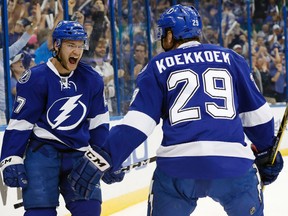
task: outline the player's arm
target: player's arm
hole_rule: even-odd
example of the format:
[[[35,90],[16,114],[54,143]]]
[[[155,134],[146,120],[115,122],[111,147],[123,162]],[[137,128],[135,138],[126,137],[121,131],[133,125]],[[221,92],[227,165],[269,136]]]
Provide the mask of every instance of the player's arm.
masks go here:
[[[133,150],[137,148],[142,143],[151,135],[155,127],[159,123],[162,111],[163,95],[162,88],[159,83],[159,80],[153,70],[152,64],[150,64],[137,76],[137,84],[133,94],[128,113],[124,117],[122,121],[116,126],[111,128],[108,138],[102,148],[111,155],[112,161],[112,167],[116,169],[127,159]]]
[[[26,147],[29,138],[35,123],[39,118],[42,112],[44,100],[45,96],[41,95],[42,90],[45,86],[37,86],[36,82],[30,72],[26,72],[28,73],[26,78],[22,77],[23,78],[22,83],[17,83],[17,93],[16,98],[14,103],[13,112],[11,118],[7,127],[4,134],[2,147],[1,154],[1,170],[3,173],[4,181],[7,186],[16,187],[25,187],[27,183],[23,161],[23,157]]]
[[[148,136],[152,133],[155,127],[160,121],[161,110],[163,98],[162,93],[155,78],[153,73],[146,71],[137,77],[137,86],[128,112],[119,125],[114,126],[110,131],[109,135],[103,147],[99,150],[95,149],[96,151],[88,154],[93,155],[93,159],[92,161],[87,157],[83,159],[86,163],[79,163],[71,173],[69,178],[73,186],[81,195],[90,197],[91,191],[91,185],[98,183],[100,179],[107,170],[111,170],[112,172],[117,171],[133,150],[146,140]],[[86,182],[90,182],[87,185]]]
[[[95,96],[93,97],[91,113],[89,113],[89,119],[88,117],[89,123],[89,128],[90,138],[89,143],[92,148],[92,149],[96,151],[94,154],[101,149],[98,147],[102,146],[109,133],[109,113],[107,105],[104,94],[104,84],[102,78],[100,78],[96,76],[96,84],[98,80],[97,89],[95,87],[94,90]],[[121,173],[115,173],[112,171],[108,170],[103,176],[103,181],[108,184],[111,184],[115,182],[119,182],[123,180],[124,176],[124,173],[120,172]],[[85,157],[84,160],[85,162]]]
[[[274,138],[274,120],[272,112],[270,107],[263,96],[258,89],[251,73],[248,65],[243,58],[237,57],[236,60],[236,65],[235,69],[237,72],[236,92],[238,100],[238,106],[239,116],[241,119],[244,130],[245,133],[252,143],[256,146],[259,151],[262,151],[272,147],[274,144],[273,142]]]
[[[240,116],[245,133],[250,140],[253,144],[253,150],[256,158],[255,162],[258,168],[263,184],[266,185],[271,183],[276,180],[283,167],[283,160],[280,152],[278,152],[274,163],[273,165],[269,159],[274,153],[273,149],[275,144],[274,127],[274,118],[270,107],[263,96],[258,90],[255,83],[254,83],[251,74],[249,77],[249,67],[245,64],[241,64],[243,72],[239,77],[240,83],[237,90],[239,93],[239,108]]]
[[[163,97],[162,91],[157,82],[157,80],[150,65],[146,70],[140,74],[137,79],[137,87],[134,92],[130,107],[128,113],[118,125],[111,128],[108,138],[103,146],[103,150],[107,151],[112,158],[112,163],[113,170],[117,170],[135,148],[145,141],[152,132],[160,120]]]
[[[89,127],[90,138],[89,143],[92,147],[93,149],[93,146],[102,146],[107,137],[109,133],[109,124],[110,118],[106,100],[105,97],[104,90],[104,86],[103,79],[95,73],[95,78],[96,78],[93,85],[97,86],[93,91],[93,97],[90,112],[88,115]]]

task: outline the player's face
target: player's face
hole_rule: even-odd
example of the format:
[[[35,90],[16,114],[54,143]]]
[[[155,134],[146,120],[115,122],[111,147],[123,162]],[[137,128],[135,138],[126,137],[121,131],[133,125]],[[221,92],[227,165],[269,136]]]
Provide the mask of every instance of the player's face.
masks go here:
[[[77,66],[83,54],[83,51],[85,47],[83,41],[67,40],[63,40],[61,45],[61,49],[60,49],[58,54],[62,62],[62,67],[70,72],[76,69]],[[62,71],[57,68],[60,73]]]

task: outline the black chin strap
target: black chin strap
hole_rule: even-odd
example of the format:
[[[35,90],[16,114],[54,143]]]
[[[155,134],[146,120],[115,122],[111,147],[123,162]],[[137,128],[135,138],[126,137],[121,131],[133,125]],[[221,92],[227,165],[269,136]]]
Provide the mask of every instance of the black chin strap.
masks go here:
[[[62,61],[58,54],[60,51],[61,47],[60,46],[58,51],[57,51],[54,49],[52,53],[52,56],[57,59],[57,60],[62,66],[64,68],[67,70],[70,70],[64,65],[63,65]]]

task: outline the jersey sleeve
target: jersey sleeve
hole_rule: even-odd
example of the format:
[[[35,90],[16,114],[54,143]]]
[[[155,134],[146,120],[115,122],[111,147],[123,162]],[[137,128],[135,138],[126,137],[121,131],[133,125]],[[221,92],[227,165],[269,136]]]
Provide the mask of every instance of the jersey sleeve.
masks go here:
[[[243,128],[245,133],[251,142],[256,146],[259,151],[265,150],[273,146],[274,134],[274,120],[272,112],[270,107],[263,96],[258,89],[249,68],[247,63],[243,61],[238,63],[241,67],[239,72],[237,89],[236,90],[238,95],[239,105],[239,115],[242,121]]]
[[[90,113],[88,117],[89,123],[89,128],[90,138],[89,143],[92,147],[96,145],[97,146],[102,146],[109,133],[109,113],[106,100],[105,101],[104,86],[103,78],[97,75],[96,78],[96,86],[93,98],[92,99],[92,108]]]
[[[119,168],[123,162],[132,152],[136,148],[143,142],[147,139],[147,137],[151,134],[158,123],[159,123],[161,115],[161,110],[163,98],[163,94],[161,90],[161,86],[158,82],[157,78],[153,71],[153,67],[149,65],[144,68],[137,78],[137,86],[134,92],[130,105],[129,111],[125,116],[120,124],[113,127],[110,131],[108,138],[105,143],[104,148],[111,156],[114,169]]]
[[[38,77],[29,70],[25,71],[17,84],[17,94],[14,102],[12,115],[4,134],[1,155],[1,160],[7,157],[12,155],[16,155],[22,157],[24,153],[26,146],[34,125],[40,117],[43,110],[45,106],[45,98],[44,94],[46,82],[44,76]]]

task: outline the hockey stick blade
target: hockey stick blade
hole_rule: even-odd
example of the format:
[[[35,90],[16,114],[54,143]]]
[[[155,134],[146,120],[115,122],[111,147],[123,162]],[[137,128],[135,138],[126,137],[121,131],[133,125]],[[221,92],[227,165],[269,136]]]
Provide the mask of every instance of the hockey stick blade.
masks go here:
[[[153,162],[156,161],[157,157],[155,156],[147,159],[145,159],[143,160],[130,165],[125,167],[123,167],[118,171],[116,171],[116,173],[121,171],[122,172],[127,172],[135,168],[141,167]],[[16,209],[22,207],[23,207],[23,202],[18,203],[14,204],[14,209]]]
[[[23,202],[18,203],[14,204],[14,209],[17,209],[23,206]]]

